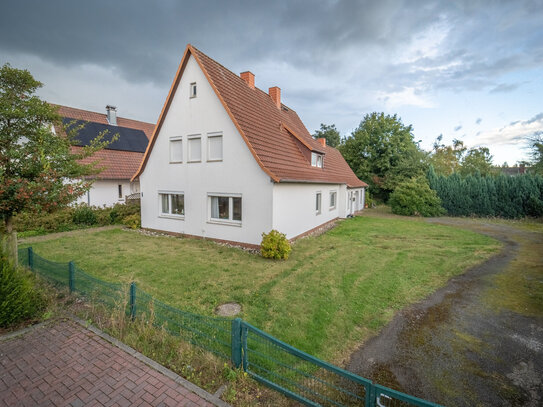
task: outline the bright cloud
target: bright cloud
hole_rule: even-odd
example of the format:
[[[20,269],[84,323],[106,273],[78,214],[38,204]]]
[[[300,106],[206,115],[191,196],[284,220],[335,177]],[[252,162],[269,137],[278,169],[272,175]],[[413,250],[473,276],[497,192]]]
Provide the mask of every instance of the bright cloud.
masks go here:
[[[540,113],[529,120],[513,122],[500,128],[482,132],[478,135],[476,140],[480,144],[491,145],[515,145],[531,136],[543,133],[543,113]]]

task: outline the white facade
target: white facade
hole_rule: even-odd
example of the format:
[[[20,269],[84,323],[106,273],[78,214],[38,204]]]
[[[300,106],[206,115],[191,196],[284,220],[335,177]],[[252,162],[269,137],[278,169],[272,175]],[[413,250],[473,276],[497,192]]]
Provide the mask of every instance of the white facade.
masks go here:
[[[192,55],[188,61],[175,94],[147,162],[144,172],[140,175],[142,216],[142,227],[177,233],[252,244],[260,244],[262,232],[272,230],[272,203],[273,183],[257,163]],[[230,222],[211,219],[211,196],[224,196],[241,197],[242,203],[241,222]],[[160,193],[184,194],[184,216],[161,215]],[[207,146],[209,141],[222,134],[222,161],[209,154],[217,153]],[[189,161],[195,149],[189,147],[189,140],[196,140],[200,136],[200,161]],[[178,159],[179,150],[170,154],[171,141],[181,143],[182,162]],[[190,97],[190,87],[196,82],[197,97]]]
[[[125,180],[96,180],[92,185],[91,189],[77,200],[75,204],[86,204],[90,206],[97,206],[101,207],[106,206],[112,206],[118,203],[125,203],[125,196],[128,195],[139,192],[139,181],[132,182]]]
[[[141,185],[141,219],[143,228],[256,245],[260,244],[263,233],[275,229],[293,238],[338,217],[344,217],[363,208],[364,201],[363,188],[349,189],[343,184],[291,183],[274,183],[258,164],[192,54],[188,60],[158,135],[150,152],[144,170],[139,177]],[[229,219],[217,219],[216,197],[221,197],[223,203],[228,199],[230,215],[223,211]],[[241,197],[241,220],[233,213],[234,200],[239,203]],[[359,200],[348,202],[347,198],[355,199],[355,190]],[[317,207],[317,194],[320,194],[320,208]]]

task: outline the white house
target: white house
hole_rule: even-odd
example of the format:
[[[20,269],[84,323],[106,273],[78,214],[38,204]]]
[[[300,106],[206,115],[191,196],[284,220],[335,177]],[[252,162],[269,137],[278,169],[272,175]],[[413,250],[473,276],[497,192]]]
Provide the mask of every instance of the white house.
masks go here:
[[[77,135],[80,147],[73,147],[77,150],[87,145],[104,130],[108,131],[106,138],[111,138],[115,133],[119,135],[118,139],[102,150],[82,161],[85,162],[98,161],[100,166],[104,168],[102,172],[94,177],[94,182],[88,193],[78,199],[77,203],[84,203],[94,206],[111,206],[117,203],[124,203],[126,196],[139,192],[139,181],[132,178],[140,166],[145,151],[154,128],[154,124],[124,118],[116,116],[116,108],[112,106],[106,106],[106,113],[100,113],[64,106],[57,106],[64,125],[86,123],[84,128]]]
[[[338,218],[343,218],[363,209],[366,184],[357,178],[338,151],[325,145],[324,139],[313,139],[295,112],[280,102],[280,89],[272,86],[267,93],[255,87],[255,76],[249,72],[236,75],[189,44],[182,59],[139,170],[133,179],[140,178],[142,227],[150,229],[256,246],[260,244],[263,233],[275,229],[286,234],[289,239],[296,238]]]

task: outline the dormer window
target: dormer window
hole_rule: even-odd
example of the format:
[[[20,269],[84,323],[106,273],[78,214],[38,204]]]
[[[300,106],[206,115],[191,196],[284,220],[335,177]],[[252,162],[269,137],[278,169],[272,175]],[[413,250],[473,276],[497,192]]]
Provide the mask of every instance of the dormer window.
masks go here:
[[[190,84],[190,98],[195,98],[197,95],[197,86],[195,82]]]
[[[311,155],[311,165],[314,167],[323,168],[323,155],[315,152],[312,152]]]

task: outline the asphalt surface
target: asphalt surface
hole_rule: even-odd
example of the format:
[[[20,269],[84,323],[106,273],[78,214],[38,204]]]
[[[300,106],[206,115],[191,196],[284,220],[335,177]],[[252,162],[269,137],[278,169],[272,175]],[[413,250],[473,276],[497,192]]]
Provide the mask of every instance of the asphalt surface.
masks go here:
[[[483,264],[470,269],[465,273],[450,280],[448,284],[421,302],[402,311],[375,337],[367,341],[353,353],[347,366],[348,370],[387,386],[447,406],[543,406],[543,317],[514,312],[505,307],[489,305],[486,294],[495,284],[495,277],[507,271],[515,262],[520,260],[522,246],[526,245],[536,254],[537,280],[533,284],[543,284],[543,234],[522,230],[506,225],[486,224],[465,219],[438,218],[429,221],[471,229],[498,239],[504,244],[503,250]]]

